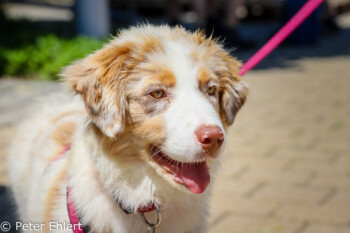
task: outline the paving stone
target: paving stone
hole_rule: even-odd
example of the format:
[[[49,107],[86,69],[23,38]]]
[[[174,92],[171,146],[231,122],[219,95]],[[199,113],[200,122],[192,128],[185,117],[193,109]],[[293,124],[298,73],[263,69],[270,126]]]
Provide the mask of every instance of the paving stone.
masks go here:
[[[344,225],[348,224],[350,220],[349,209],[337,208],[332,208],[332,206],[322,206],[318,204],[311,204],[306,202],[302,204],[298,204],[285,202],[276,212],[275,216],[286,219],[290,221],[303,221],[320,223],[331,224],[340,224]]]
[[[209,232],[212,233],[220,232],[239,233],[297,233],[297,231],[303,223],[294,222],[290,222],[286,220],[276,218],[274,219],[254,217],[250,216],[240,215],[226,213],[219,217],[217,223],[209,225]]]
[[[334,225],[329,225],[314,223],[315,224],[311,224],[301,233],[350,233],[350,227],[348,226],[340,225],[342,226]]]
[[[239,215],[238,216],[229,214],[222,215],[220,221],[214,222],[217,224],[211,224],[209,232],[215,233],[213,232],[221,232],[240,233],[247,232],[251,233],[258,232],[258,231],[261,226],[261,220],[255,219],[257,218],[253,219],[251,217],[247,217]]]
[[[215,192],[211,204],[211,213],[214,219],[219,216],[223,213],[227,212],[231,212],[237,214],[241,214],[246,216],[249,215],[253,217],[256,216],[258,217],[269,216],[278,208],[279,204],[278,202],[268,202],[265,200],[258,197],[256,198],[251,198],[241,195],[237,195],[229,193],[225,193],[223,192],[221,193]],[[226,201],[220,201],[224,199]]]

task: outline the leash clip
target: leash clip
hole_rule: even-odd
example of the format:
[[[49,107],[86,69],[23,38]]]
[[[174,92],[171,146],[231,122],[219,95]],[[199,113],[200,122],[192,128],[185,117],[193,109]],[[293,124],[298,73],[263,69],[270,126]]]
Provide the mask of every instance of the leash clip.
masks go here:
[[[142,220],[146,223],[148,227],[147,229],[147,233],[155,233],[156,227],[159,226],[159,225],[161,221],[161,216],[159,207],[155,202],[154,205],[156,207],[157,219],[155,223],[150,223],[146,218],[144,214],[145,213],[139,213],[140,216]]]

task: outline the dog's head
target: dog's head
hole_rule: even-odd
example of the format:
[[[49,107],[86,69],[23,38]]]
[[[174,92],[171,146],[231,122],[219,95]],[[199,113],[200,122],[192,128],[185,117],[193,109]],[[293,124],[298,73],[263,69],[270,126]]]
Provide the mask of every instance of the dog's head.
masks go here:
[[[82,96],[91,120],[105,136],[116,140],[127,132],[135,136],[145,148],[147,152],[147,163],[154,167],[159,174],[178,187],[186,188],[194,193],[202,193],[210,182],[210,176],[207,162],[217,157],[224,142],[226,128],[233,123],[236,114],[245,101],[247,93],[247,87],[238,75],[240,63],[229,55],[220,44],[200,32],[190,33],[181,28],[172,29],[168,27],[144,26],[123,31],[120,35],[104,48],[66,68],[62,74],[66,82],[74,91]]]

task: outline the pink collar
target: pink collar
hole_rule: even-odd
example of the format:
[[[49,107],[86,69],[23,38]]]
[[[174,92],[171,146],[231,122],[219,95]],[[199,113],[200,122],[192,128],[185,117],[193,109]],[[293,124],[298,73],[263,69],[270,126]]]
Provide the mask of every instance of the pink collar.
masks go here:
[[[72,225],[72,229],[74,233],[86,233],[90,231],[90,227],[87,225],[82,225],[78,214],[71,194],[72,188],[71,186],[68,186],[67,191],[67,206],[70,222]],[[122,203],[118,202],[117,203],[122,210],[127,214],[138,213],[144,213],[152,211],[156,209],[155,205],[152,203],[146,206],[142,206],[137,209],[137,211],[133,211],[126,207],[122,204]]]
[[[119,206],[123,212],[127,214],[138,213],[145,213],[150,212],[156,209],[156,208],[154,204],[155,203],[149,203],[149,204],[145,206],[141,206],[135,211],[134,211],[129,207],[128,207],[121,202],[120,201],[116,201]]]
[[[67,190],[67,208],[70,221],[72,225],[72,229],[74,233],[86,233],[90,231],[90,230],[89,226],[84,226],[82,225],[74,202],[72,196],[71,191],[72,193],[72,187],[68,185]],[[139,213],[143,214],[144,213],[153,211],[157,208],[156,207],[153,202],[148,204],[149,205],[139,207],[136,211],[134,211],[129,207],[125,205],[120,201],[116,201],[119,206],[126,214]],[[58,156],[51,160],[49,166],[54,162],[58,160],[63,157],[70,148],[70,144],[69,146],[65,147],[61,153]]]
[[[68,186],[67,191],[67,206],[70,222],[72,225],[72,229],[74,233],[84,233],[89,232],[89,227],[87,226],[84,227],[80,222],[79,218],[73,199],[71,195],[72,187]]]

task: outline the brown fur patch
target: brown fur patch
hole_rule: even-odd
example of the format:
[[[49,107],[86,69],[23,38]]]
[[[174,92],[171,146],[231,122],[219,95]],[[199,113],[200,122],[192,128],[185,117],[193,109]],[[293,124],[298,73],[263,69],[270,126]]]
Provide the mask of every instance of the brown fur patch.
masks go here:
[[[156,73],[149,78],[145,83],[146,83],[146,87],[145,87],[146,89],[148,84],[149,85],[156,83],[160,83],[169,88],[171,88],[175,86],[176,84],[176,78],[172,71],[170,69],[164,68],[160,68],[159,66],[155,65],[153,65],[154,71],[156,71]]]
[[[207,68],[203,67],[198,70],[198,72],[197,77],[200,89],[202,89],[204,92],[206,84],[208,83],[211,77],[209,76],[211,76],[210,72]]]
[[[147,55],[151,53],[157,53],[164,52],[164,47],[162,41],[158,38],[154,36],[148,35],[143,35],[142,37],[141,35],[140,43],[134,51],[133,50],[132,58],[136,63],[145,62],[147,59]]]
[[[194,49],[190,52],[190,56],[193,62],[194,63],[198,63],[200,59],[200,51],[199,53],[198,49]]]
[[[139,137],[147,139],[147,141],[160,143],[164,141],[166,135],[165,135],[163,118],[160,114],[160,116],[145,120],[144,122],[138,125],[132,127],[132,132]]]
[[[57,201],[60,194],[60,188],[62,183],[65,183],[64,180],[67,179],[67,168],[68,164],[66,161],[65,163],[61,168],[56,177],[52,180],[51,185],[45,197],[44,203],[43,222],[44,223],[43,232],[46,233],[50,232],[50,230],[49,226],[50,226],[49,222],[54,220],[53,217],[53,210],[55,209],[56,201]]]
[[[168,69],[165,69],[159,73],[156,78],[158,80],[166,86],[169,87],[174,87],[176,84],[176,80],[175,76],[172,71]]]
[[[198,44],[206,43],[211,44],[212,38],[213,37],[206,38],[206,36],[204,30],[201,30],[199,29],[195,31],[191,36],[192,41],[193,41]]]
[[[118,70],[123,67],[120,64],[127,58],[132,50],[135,46],[132,42],[124,42],[124,43],[116,45],[115,44],[111,44],[107,46],[95,53],[95,54],[91,55],[91,60],[96,65],[90,68],[93,68],[98,69],[101,68],[97,72],[101,74],[98,76],[100,83],[104,84],[108,84],[108,81],[112,81],[107,79],[109,70],[114,68]],[[120,63],[116,66],[113,66],[113,64],[117,64],[115,63]]]
[[[52,138],[60,145],[63,147],[69,146],[72,141],[72,138],[77,127],[75,123],[71,122],[65,122],[63,123],[58,125],[55,130],[52,134]]]

